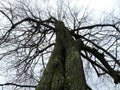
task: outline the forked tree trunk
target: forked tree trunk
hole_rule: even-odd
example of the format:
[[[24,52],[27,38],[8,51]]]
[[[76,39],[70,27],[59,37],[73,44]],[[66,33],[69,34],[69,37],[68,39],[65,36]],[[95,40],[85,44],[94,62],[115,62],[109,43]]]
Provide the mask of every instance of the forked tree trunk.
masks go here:
[[[51,55],[50,59],[46,68],[40,81],[35,90],[87,90],[87,87],[84,73],[83,66],[79,51],[80,49],[77,44],[75,40],[73,39],[68,30],[64,25],[65,24],[59,21],[55,23],[56,41],[56,43],[53,51]]]

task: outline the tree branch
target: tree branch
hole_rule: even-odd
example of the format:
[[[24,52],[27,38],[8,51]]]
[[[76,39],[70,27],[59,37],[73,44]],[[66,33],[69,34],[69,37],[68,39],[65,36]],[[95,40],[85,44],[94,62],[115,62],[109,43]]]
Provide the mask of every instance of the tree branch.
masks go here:
[[[6,83],[4,84],[0,84],[0,86],[6,86],[7,84],[7,86],[11,85],[19,87],[26,87],[35,88],[36,86],[27,85],[23,85],[12,83]]]
[[[96,27],[108,27],[109,26],[115,28],[120,34],[120,30],[114,25],[116,24],[94,24],[96,25],[91,25],[78,28],[74,30],[72,30],[72,32],[80,30],[88,29],[92,29]]]

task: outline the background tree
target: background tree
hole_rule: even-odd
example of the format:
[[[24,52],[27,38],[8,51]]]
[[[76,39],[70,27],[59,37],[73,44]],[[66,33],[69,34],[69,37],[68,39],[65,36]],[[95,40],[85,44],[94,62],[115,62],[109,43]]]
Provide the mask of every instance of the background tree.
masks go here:
[[[88,84],[87,80],[87,76],[86,72],[94,69],[98,77],[102,76],[103,77],[107,76],[113,80],[116,85],[120,82],[120,73],[119,69],[120,65],[119,58],[118,53],[119,55],[119,32],[120,34],[119,25],[119,19],[115,17],[110,16],[109,21],[105,21],[98,23],[90,21],[93,20],[87,16],[90,14],[86,12],[88,11],[81,12],[70,7],[70,5],[62,1],[56,3],[58,7],[51,8],[58,12],[55,12],[50,9],[49,2],[39,2],[41,6],[39,8],[36,4],[36,2],[23,0],[22,1],[18,1],[13,4],[7,2],[1,3],[1,22],[0,47],[2,51],[0,53],[0,57],[1,61],[4,61],[8,63],[7,69],[12,70],[14,69],[16,76],[12,83],[1,84],[1,86],[8,85],[13,85],[17,86],[16,89],[20,89],[17,87],[33,87],[37,90],[86,90],[92,88]],[[34,7],[35,4],[35,9]]]

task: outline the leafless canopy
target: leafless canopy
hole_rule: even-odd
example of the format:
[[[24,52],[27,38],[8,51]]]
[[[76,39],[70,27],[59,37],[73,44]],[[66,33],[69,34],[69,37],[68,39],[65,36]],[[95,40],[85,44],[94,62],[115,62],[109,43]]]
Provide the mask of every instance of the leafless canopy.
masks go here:
[[[14,68],[16,72],[16,76],[15,80],[20,83],[24,81],[28,83],[28,81],[30,81],[35,84],[38,80],[42,73],[45,67],[50,54],[54,46],[55,42],[55,25],[54,27],[55,21],[56,21],[60,20],[65,23],[66,26],[69,30],[75,41],[76,40],[80,40],[83,44],[81,47],[82,50],[81,53],[82,60],[85,62],[89,62],[92,66],[89,68],[94,68],[98,77],[102,75],[109,75],[114,81],[115,84],[120,83],[120,59],[119,55],[120,43],[119,38],[120,40],[120,28],[119,26],[120,22],[118,18],[117,19],[112,17],[111,18],[113,19],[107,22],[106,21],[95,24],[96,23],[92,23],[91,19],[88,19],[89,14],[85,14],[88,12],[86,10],[81,16],[81,12],[79,11],[72,10],[69,6],[65,6],[67,7],[67,11],[65,12],[60,6],[57,13],[58,14],[56,16],[56,14],[48,9],[48,12],[47,10],[43,11],[43,10],[37,7],[34,8],[27,3],[27,4],[22,1],[16,1],[18,2],[14,4],[8,3],[10,2],[5,3],[5,4],[1,2],[0,15],[1,16],[0,21],[0,51],[1,49],[0,56],[0,60],[3,61],[9,62],[10,67],[7,68]],[[59,19],[57,16],[58,15]]]

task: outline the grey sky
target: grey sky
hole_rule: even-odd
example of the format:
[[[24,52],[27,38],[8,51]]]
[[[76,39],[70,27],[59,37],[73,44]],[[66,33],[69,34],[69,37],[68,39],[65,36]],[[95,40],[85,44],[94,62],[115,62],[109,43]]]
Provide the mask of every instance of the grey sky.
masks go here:
[[[84,6],[85,7],[89,7],[87,8],[91,10],[91,12],[93,12],[97,19],[97,17],[100,17],[104,14],[108,14],[112,12],[116,12],[115,13],[117,12],[119,15],[120,11],[119,13],[120,9],[119,5],[120,7],[119,2],[120,0],[69,0],[67,1],[72,2],[72,6],[75,7]],[[0,71],[0,79],[0,83],[5,83],[6,79],[6,78],[1,76],[4,72]],[[49,0],[52,5],[54,1],[55,0]],[[118,87],[117,85],[115,90],[119,90],[119,85]],[[109,88],[104,88],[104,89],[105,90],[109,90],[107,89]],[[0,86],[0,90],[3,90],[1,88]],[[103,90],[102,88],[98,90]],[[37,1],[39,0],[35,0],[33,1]],[[113,89],[109,89],[110,90],[114,90]],[[101,85],[103,85],[102,82]],[[111,87],[113,88],[115,86]]]

